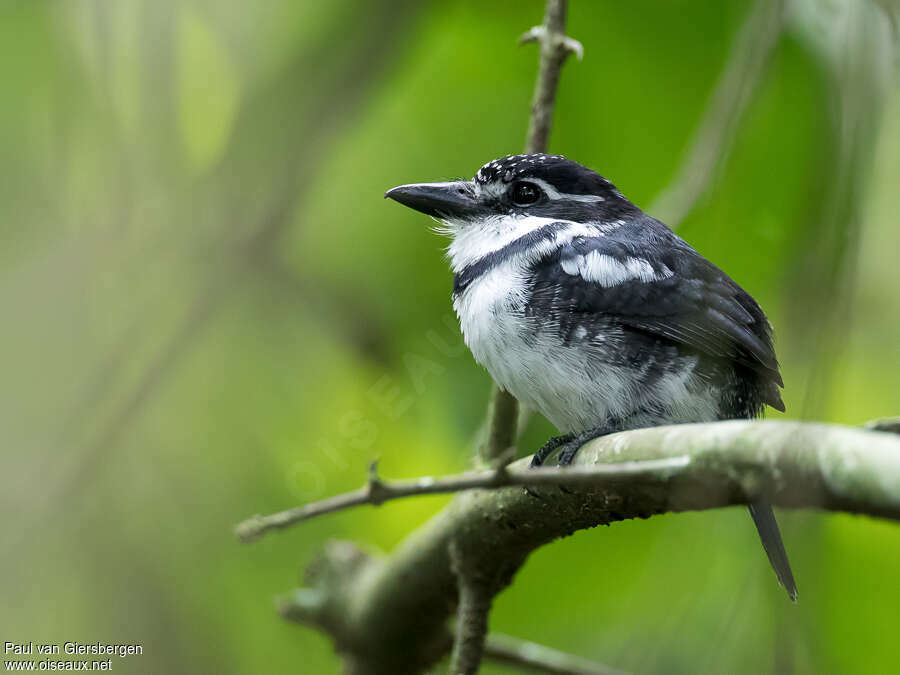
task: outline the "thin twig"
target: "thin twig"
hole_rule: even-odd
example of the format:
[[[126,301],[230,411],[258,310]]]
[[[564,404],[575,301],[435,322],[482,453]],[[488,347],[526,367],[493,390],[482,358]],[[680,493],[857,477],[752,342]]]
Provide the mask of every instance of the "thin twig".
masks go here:
[[[548,143],[561,69],[568,55],[574,53],[579,59],[583,57],[583,49],[578,42],[566,36],[565,31],[568,0],[548,0],[543,24],[531,29],[520,38],[520,43],[537,42],[540,46],[539,69],[531,105],[531,113],[526,144],[526,153],[546,152]]]
[[[492,391],[488,411],[488,436],[486,442],[481,449],[481,459],[486,464],[496,466],[502,466],[515,459],[516,452],[509,450],[516,445],[518,433],[519,405],[517,399],[510,393],[494,385]]]
[[[542,645],[501,634],[489,634],[484,647],[484,658],[505,664],[527,669],[534,672],[549,675],[624,675],[623,671]]]
[[[729,58],[714,90],[701,122],[694,136],[689,150],[674,179],[647,211],[664,221],[671,227],[675,227],[686,217],[703,194],[727,156],[739,121],[761,79],[784,25],[786,0],[757,0],[735,39]]]
[[[546,152],[561,70],[568,55],[574,53],[580,60],[583,56],[583,49],[580,43],[565,35],[565,30],[568,0],[547,0],[543,24],[532,28],[520,37],[520,43],[538,42],[540,49],[538,74],[531,104],[531,112],[525,149],[526,153]],[[514,396],[495,385],[492,391],[488,414],[488,438],[481,450],[482,461],[490,465],[504,464],[514,459],[515,453],[508,450],[515,445],[518,428],[518,403]]]
[[[323,515],[362,505],[377,506],[388,501],[413,496],[453,493],[477,489],[489,489],[513,486],[531,487],[552,486],[581,487],[600,487],[606,482],[632,480],[643,475],[657,475],[661,471],[684,468],[689,462],[687,455],[664,459],[564,468],[544,467],[532,469],[500,467],[492,470],[467,472],[441,477],[423,477],[404,481],[386,482],[378,477],[374,463],[370,467],[369,480],[362,488],[322,500],[268,515],[256,515],[235,526],[235,534],[244,541],[253,541],[269,531],[284,528]]]

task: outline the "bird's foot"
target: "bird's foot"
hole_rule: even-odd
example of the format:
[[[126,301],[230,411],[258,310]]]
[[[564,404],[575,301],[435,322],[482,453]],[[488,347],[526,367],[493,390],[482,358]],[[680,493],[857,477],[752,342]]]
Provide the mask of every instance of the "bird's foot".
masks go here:
[[[611,433],[610,427],[597,427],[577,434],[568,442],[563,445],[558,457],[558,467],[567,467],[571,465],[575,457],[582,447],[588,442],[594,439]],[[572,492],[561,485],[559,489],[568,494]]]
[[[558,466],[564,467],[570,465],[581,448],[590,441],[595,439],[612,433],[614,429],[608,426],[600,426],[573,435],[569,441],[562,445],[558,459]]]
[[[574,438],[574,434],[570,433],[559,436],[550,438],[533,456],[530,466],[530,468],[541,467],[549,456],[558,448],[569,442]],[[538,494],[529,487],[525,487],[525,492],[531,496],[537,498],[542,498]]]
[[[560,450],[557,462],[558,467],[566,467],[570,465],[583,445],[592,440],[612,432],[611,427],[604,426],[587,430],[576,434],[571,433],[551,438],[534,454],[530,467],[533,468],[542,466],[548,457],[559,448]],[[571,491],[560,485],[560,490],[566,493],[571,493]],[[534,492],[527,488],[527,492],[533,496],[537,496]]]
[[[578,452],[583,445],[590,441],[613,432],[613,428],[609,426],[601,426],[577,433],[570,433],[550,438],[534,455],[530,464],[530,468],[543,466],[548,457],[554,452],[561,448],[557,463],[561,467],[570,466]]]
[[[529,468],[533,468],[542,466],[550,454],[551,454],[558,448],[565,445],[570,442],[575,438],[575,434],[570,433],[559,436],[550,438],[534,455]]]

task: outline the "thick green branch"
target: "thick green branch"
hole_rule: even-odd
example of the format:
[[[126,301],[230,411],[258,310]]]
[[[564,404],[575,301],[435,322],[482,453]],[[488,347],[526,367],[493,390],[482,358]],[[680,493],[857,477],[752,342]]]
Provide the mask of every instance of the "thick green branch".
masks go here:
[[[466,491],[386,557],[366,556],[349,543],[341,544],[341,555],[328,554],[313,567],[318,570],[305,593],[320,603],[316,613],[326,619],[316,623],[332,635],[354,673],[415,673],[445,656],[451,645],[446,624],[458,601],[457,579],[451,568],[450,544],[466,548],[467,564],[494,578],[497,592],[510,582],[533,549],[578,530],[625,519],[676,511],[708,509],[750,502],[762,498],[775,505],[839,510],[900,520],[900,438],[893,434],[832,425],[792,422],[730,421],[635,430],[607,436],[587,444],[575,459],[578,466],[689,457],[691,461],[651,477],[647,475],[565,493],[556,488],[532,488],[532,495],[517,487]],[[512,472],[528,463],[526,459],[509,467]]]

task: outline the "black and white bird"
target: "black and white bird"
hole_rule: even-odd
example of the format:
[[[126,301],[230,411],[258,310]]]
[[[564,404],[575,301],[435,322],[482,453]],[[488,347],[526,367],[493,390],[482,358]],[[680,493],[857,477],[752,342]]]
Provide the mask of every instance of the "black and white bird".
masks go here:
[[[603,176],[558,154],[511,155],[485,164],[471,181],[409,184],[387,191],[386,196],[441,221],[439,230],[452,237],[448,251],[454,275],[453,302],[467,346],[500,386],[546,417],[564,434],[551,440],[534,456],[533,465],[539,465],[558,449],[559,465],[568,465],[585,441],[611,432],[658,425],[758,417],[766,405],[785,411],[779,390],[783,385],[775,355],[769,322],[756,301],[735,282],[661,222],[644,213]],[[760,503],[749,508],[777,578],[795,601],[797,590],[771,506]]]

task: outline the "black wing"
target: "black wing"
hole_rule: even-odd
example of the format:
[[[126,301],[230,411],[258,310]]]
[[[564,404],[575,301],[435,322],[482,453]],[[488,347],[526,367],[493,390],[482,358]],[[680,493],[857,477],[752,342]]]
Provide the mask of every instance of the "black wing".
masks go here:
[[[651,241],[645,235],[632,238],[600,237],[579,237],[539,263],[535,271],[537,281],[530,301],[542,311],[576,316],[593,315],[614,320],[629,328],[667,339],[716,358],[742,364],[773,384],[766,393],[766,402],[783,412],[784,406],[774,385],[783,386],[772,343],[770,324],[756,301],[723,272],[696,252],[685,242],[666,230]]]

